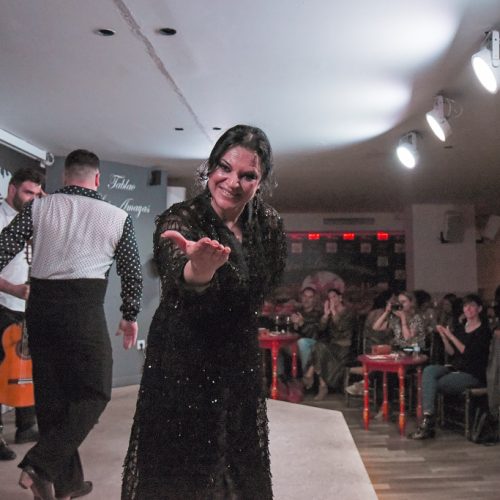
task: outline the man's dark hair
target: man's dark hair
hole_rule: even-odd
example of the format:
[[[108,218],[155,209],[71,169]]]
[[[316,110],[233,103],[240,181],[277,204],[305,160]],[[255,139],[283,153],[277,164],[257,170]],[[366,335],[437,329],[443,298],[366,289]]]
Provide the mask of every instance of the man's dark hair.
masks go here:
[[[12,176],[9,182],[9,185],[13,185],[17,188],[24,182],[29,181],[42,186],[44,189],[45,177],[43,172],[39,169],[31,167],[23,167],[25,168],[18,169]]]
[[[314,293],[315,294],[317,293],[316,289],[310,286],[308,286],[304,287],[301,291],[301,295],[302,294],[306,291],[310,291]]]
[[[89,174],[89,170],[96,171],[100,170],[100,161],[96,154],[90,151],[82,149],[77,149],[68,154],[65,161],[65,172],[73,177],[84,177]]]

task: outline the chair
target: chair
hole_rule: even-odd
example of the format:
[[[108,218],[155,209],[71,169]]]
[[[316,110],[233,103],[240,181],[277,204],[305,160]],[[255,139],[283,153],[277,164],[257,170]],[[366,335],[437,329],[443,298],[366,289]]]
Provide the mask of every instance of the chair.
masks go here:
[[[438,419],[438,423],[440,427],[462,428],[466,439],[470,439],[472,427],[473,414],[476,408],[481,407],[487,408],[488,403],[486,386],[479,388],[471,388],[464,391],[461,395],[455,396],[438,393],[438,400],[437,409]]]
[[[344,393],[346,406],[350,408],[350,402],[351,398],[360,399],[365,395],[352,395],[347,392],[347,387],[353,383],[363,379],[363,368],[356,360],[354,365],[346,367],[344,375]],[[376,395],[376,380],[370,385],[370,396],[373,406],[374,412],[377,412]],[[365,337],[362,333],[359,335],[361,347],[358,352],[361,354],[366,352],[366,341]]]

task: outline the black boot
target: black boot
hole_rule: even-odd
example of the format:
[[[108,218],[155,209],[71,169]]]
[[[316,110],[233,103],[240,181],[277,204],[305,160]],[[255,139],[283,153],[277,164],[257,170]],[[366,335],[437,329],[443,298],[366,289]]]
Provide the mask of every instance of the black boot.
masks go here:
[[[0,435],[0,460],[4,461],[9,460],[13,460],[17,457],[16,456],[15,452],[9,447],[1,434]]]
[[[415,432],[409,434],[408,438],[415,440],[421,440],[435,437],[435,422],[434,415],[428,414],[424,414],[424,418],[422,422]]]

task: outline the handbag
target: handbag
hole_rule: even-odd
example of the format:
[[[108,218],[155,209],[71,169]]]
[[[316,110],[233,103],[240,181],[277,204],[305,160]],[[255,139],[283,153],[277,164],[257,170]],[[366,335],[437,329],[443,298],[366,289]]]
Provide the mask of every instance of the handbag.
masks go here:
[[[492,445],[496,444],[499,440],[499,424],[498,419],[492,416],[489,411],[477,408],[475,414],[470,439],[473,442],[477,444]]]

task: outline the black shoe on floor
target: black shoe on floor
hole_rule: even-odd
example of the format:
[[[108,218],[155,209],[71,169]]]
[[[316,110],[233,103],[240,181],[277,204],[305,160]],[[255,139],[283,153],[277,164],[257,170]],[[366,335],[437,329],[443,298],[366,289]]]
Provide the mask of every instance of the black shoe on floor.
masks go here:
[[[77,490],[64,495],[56,495],[56,499],[59,498],[64,498],[69,496],[71,498],[77,498],[82,497],[89,494],[92,491],[93,487],[93,483],[90,481],[84,481],[80,489]]]
[[[0,437],[0,460],[4,461],[13,460],[16,458],[16,454],[7,444],[3,438],[4,437]]]
[[[37,442],[39,438],[39,433],[35,426],[29,428],[22,431],[17,430],[15,436],[15,444],[22,444],[30,442]]]
[[[424,418],[421,424],[415,432],[409,434],[408,437],[409,439],[418,440],[423,440],[435,437],[435,420],[433,415],[428,414],[424,414]]]

